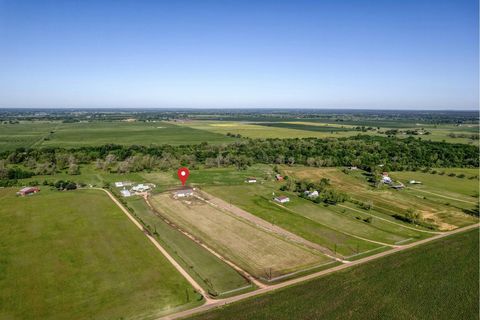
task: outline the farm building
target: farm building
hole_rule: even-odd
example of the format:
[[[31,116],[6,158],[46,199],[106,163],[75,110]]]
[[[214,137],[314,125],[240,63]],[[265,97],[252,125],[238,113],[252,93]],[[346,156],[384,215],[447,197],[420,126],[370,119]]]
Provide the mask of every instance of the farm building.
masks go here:
[[[258,180],[254,177],[248,177],[245,181],[245,182],[250,183],[256,183],[257,181]]]
[[[133,184],[130,182],[115,182],[114,185],[115,183],[115,187],[120,188],[130,186]]]
[[[350,165],[349,170],[358,170],[358,167],[356,166],[351,166]]]
[[[128,190],[124,189],[120,191],[120,192],[123,197],[129,197],[131,196],[131,192]]]
[[[410,179],[409,184],[422,184],[422,182],[420,181],[415,180],[411,180]]]
[[[145,192],[150,190],[151,188],[151,186],[142,184],[139,184],[137,185],[133,187],[132,186],[132,191],[137,192]]]
[[[319,196],[319,194],[317,190],[311,191],[306,190],[305,192],[304,190],[304,194],[310,198],[315,198]]]
[[[290,201],[289,197],[283,196],[277,196],[279,197],[275,197],[274,200],[275,201],[279,203],[286,203]]]
[[[174,196],[175,198],[186,197],[192,196],[194,193],[194,189],[190,188],[188,188],[184,189],[178,190],[174,192]]]
[[[17,192],[17,196],[18,195],[24,196],[36,193],[40,191],[41,190],[37,187],[25,187],[23,188]]]
[[[275,177],[276,180],[279,181],[283,181],[284,180],[283,176],[279,175],[281,174],[276,174]]]

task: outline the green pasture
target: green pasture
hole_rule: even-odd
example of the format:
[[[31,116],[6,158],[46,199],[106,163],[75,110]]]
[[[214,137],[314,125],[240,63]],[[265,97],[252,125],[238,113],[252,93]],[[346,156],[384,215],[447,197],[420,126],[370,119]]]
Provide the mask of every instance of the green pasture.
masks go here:
[[[271,319],[285,320],[294,319],[428,319],[434,320],[467,319],[479,319],[479,268],[479,233],[477,229],[454,235],[420,246],[297,285],[274,292],[245,300],[189,318],[197,320],[236,319],[240,320]]]
[[[164,314],[199,305],[199,296],[188,283],[142,233],[120,210],[104,192],[95,190],[79,190],[66,192],[52,191],[43,186],[39,194],[23,197],[17,197],[14,189],[0,189],[0,319],[152,319]]]

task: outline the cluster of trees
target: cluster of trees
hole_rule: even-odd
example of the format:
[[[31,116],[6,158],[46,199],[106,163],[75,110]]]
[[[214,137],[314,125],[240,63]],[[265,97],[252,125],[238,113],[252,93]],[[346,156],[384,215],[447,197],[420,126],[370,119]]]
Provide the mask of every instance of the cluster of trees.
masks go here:
[[[383,164],[382,170],[416,170],[426,167],[479,167],[478,151],[475,146],[426,141],[412,138],[403,139],[366,136],[357,136],[346,138],[335,139],[331,138],[323,139],[308,138],[302,139],[245,139],[228,144],[216,145],[207,144],[174,146],[168,145],[147,147],[135,145],[131,146],[109,145],[68,149],[51,147],[36,149],[20,148],[14,151],[1,153],[0,157],[9,165],[21,164],[36,174],[50,174],[58,170],[66,170],[72,174],[79,174],[78,164],[94,162],[98,168],[109,171],[128,172],[157,169],[161,170],[174,169],[181,165],[196,168],[203,166],[211,167],[232,166],[243,169],[255,163],[276,164],[299,164],[320,167],[353,165],[371,172]]]
[[[467,138],[473,140],[479,140],[479,134],[474,134],[456,133],[450,133],[449,132],[448,137],[453,138]]]
[[[5,163],[5,161],[0,161],[0,180],[5,180],[22,179],[29,178],[35,175],[35,173],[30,171],[24,170],[20,168],[16,167],[8,168]]]
[[[345,201],[349,198],[347,194],[337,190],[332,187],[328,179],[324,178],[317,182],[308,181],[304,180],[296,181],[292,178],[288,178],[285,183],[280,189],[284,191],[288,190],[289,191],[297,192],[299,196],[312,201],[316,203],[322,203],[333,204],[340,203]],[[318,191],[318,196],[314,197],[309,197],[304,191]]]
[[[430,132],[423,129],[423,128],[421,129],[408,129],[404,130],[394,129],[390,129],[379,133],[383,133],[388,136],[393,136],[398,134],[415,135],[428,135],[432,134]]]

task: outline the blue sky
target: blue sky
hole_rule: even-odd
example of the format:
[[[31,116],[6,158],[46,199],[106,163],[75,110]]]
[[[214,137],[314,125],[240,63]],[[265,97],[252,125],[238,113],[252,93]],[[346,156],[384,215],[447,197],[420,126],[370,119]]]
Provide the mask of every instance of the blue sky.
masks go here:
[[[478,25],[478,4],[476,0],[443,0],[321,1],[242,0],[108,1],[40,1],[0,0],[0,107],[199,107],[228,108],[251,107],[427,109],[475,109],[479,104]]]

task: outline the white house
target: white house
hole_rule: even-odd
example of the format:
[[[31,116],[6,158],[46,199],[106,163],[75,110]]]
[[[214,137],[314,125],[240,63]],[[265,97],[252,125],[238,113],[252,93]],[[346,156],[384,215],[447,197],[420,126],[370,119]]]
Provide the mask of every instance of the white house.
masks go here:
[[[388,176],[383,176],[381,181],[384,183],[389,184],[393,183],[392,182],[392,179]]]
[[[256,183],[257,181],[257,179],[253,177],[248,177],[245,181],[245,182],[250,183]]]
[[[277,196],[279,197],[275,197],[274,200],[275,201],[279,203],[286,203],[290,201],[289,197],[283,196]]]
[[[186,189],[184,189],[178,190],[174,192],[174,197],[178,198],[181,197],[188,197],[193,195],[194,194],[194,190],[190,188]]]
[[[115,187],[120,188],[124,186],[123,182],[115,182]]]
[[[139,184],[137,185],[133,187],[132,186],[132,191],[139,192],[145,192],[151,189],[151,187],[147,185],[141,184]]]
[[[308,191],[308,190],[303,193],[310,198],[315,198],[319,196],[319,194],[317,190],[312,191]]]
[[[120,192],[123,197],[129,197],[131,196],[131,192],[128,190],[124,189],[120,191]]]

